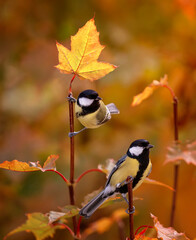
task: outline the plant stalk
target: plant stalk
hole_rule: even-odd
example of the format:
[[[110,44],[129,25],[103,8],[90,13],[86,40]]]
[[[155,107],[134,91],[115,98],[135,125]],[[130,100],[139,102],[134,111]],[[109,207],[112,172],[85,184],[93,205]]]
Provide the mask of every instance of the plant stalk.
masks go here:
[[[133,210],[133,196],[132,185],[133,179],[129,176],[128,176],[126,181],[128,182],[127,186],[128,188],[128,193],[129,209],[128,207],[129,215],[129,219],[130,235],[130,240],[134,240],[134,236],[133,221],[133,214],[134,213],[130,214]]]
[[[178,184],[179,170],[179,165],[177,162],[174,166],[174,179],[173,188],[174,188],[172,200],[172,204],[170,220],[170,226],[173,227],[174,225],[174,219],[176,207],[177,191]],[[176,96],[174,96],[173,99],[173,107],[174,125],[174,136],[175,144],[178,144],[179,139],[178,130],[178,100]]]
[[[70,140],[70,180],[69,191],[70,203],[71,205],[75,205],[74,190],[74,156],[74,137],[71,137]],[[69,118],[70,128],[70,132],[74,132],[74,117],[73,102],[71,101],[69,101]],[[73,223],[73,227],[75,235],[76,237],[77,233],[77,221],[76,216],[73,216],[72,219]],[[71,97],[72,95],[71,85],[75,77],[75,75],[74,75],[70,83],[69,93],[68,97]]]

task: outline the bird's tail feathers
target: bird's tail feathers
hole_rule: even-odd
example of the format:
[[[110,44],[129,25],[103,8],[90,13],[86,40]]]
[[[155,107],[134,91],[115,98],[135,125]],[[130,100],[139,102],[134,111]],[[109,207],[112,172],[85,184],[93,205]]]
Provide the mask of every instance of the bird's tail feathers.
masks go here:
[[[109,110],[110,113],[113,114],[119,114],[120,112],[114,103],[111,103],[106,105]]]
[[[86,217],[84,218],[89,218],[96,210],[107,198],[108,197],[104,197],[104,190],[101,192],[86,205],[81,209],[79,213],[80,215]]]

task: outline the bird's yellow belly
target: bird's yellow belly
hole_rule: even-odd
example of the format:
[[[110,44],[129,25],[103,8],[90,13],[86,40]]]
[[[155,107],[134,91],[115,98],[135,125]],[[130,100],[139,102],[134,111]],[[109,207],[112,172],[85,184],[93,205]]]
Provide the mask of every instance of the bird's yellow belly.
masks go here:
[[[125,180],[126,180],[128,176],[130,176],[135,177],[139,169],[139,162],[135,159],[131,159],[127,157],[127,159],[123,162],[119,168],[113,175],[110,182],[110,185],[115,186],[120,183],[121,183]]]
[[[96,112],[83,116],[78,117],[78,119],[83,126],[87,128],[97,128],[101,126],[97,124],[97,118],[96,120],[97,110]]]
[[[92,113],[86,114],[87,115],[77,117],[77,118],[84,127],[89,128],[96,128],[100,127],[102,123],[105,119],[106,118],[106,114],[107,110],[106,107],[102,101],[100,101],[100,108],[96,111]],[[76,103],[75,105],[75,110],[76,114],[81,112],[82,110]]]

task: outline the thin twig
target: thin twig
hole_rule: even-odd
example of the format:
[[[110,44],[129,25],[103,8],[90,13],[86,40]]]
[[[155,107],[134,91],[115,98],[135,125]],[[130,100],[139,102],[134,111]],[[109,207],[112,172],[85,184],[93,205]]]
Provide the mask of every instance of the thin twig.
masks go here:
[[[154,227],[147,225],[143,225],[139,227],[138,227],[135,232],[135,234],[136,236],[141,228],[146,228],[142,231],[146,230],[144,231],[146,232],[148,228],[154,228]]]
[[[75,236],[75,235],[71,228],[65,224],[61,223],[54,223],[51,225],[56,226],[60,226],[58,225],[62,226],[62,227],[67,229],[74,238]]]
[[[126,181],[129,183],[127,185],[128,189],[128,193],[129,209],[128,207],[129,213],[129,219],[130,235],[130,240],[133,240],[134,238],[133,220],[133,213],[131,213],[133,210],[133,196],[132,185],[133,179],[129,176],[128,176]]]
[[[174,225],[174,219],[176,207],[177,192],[179,171],[179,165],[177,162],[174,166],[174,181],[173,188],[174,188],[172,200],[172,204],[170,220],[170,226],[173,227]],[[173,99],[173,107],[174,125],[174,139],[176,144],[178,144],[179,139],[178,130],[178,100],[176,96],[174,96]]]
[[[177,191],[178,176],[179,170],[179,165],[175,164],[174,167],[174,184],[173,188],[176,190],[174,192],[173,190],[172,206],[171,210],[170,225],[172,228],[174,225],[174,219],[176,207]]]
[[[68,184],[66,185],[70,185],[70,184],[69,180],[66,179],[63,174],[62,174],[56,170],[52,169],[48,169],[46,170],[45,171],[45,172],[48,171],[54,172],[58,174],[60,177],[61,175],[61,178]]]
[[[77,227],[77,237],[80,238],[80,225],[82,220],[82,216],[79,216]]]
[[[71,205],[75,205],[74,192],[74,136],[70,138],[70,180],[69,191],[70,203]],[[69,101],[69,118],[70,128],[70,132],[74,132],[74,119],[73,102],[71,101]],[[74,232],[76,236],[77,233],[77,221],[76,216],[74,216],[72,217]],[[69,92],[68,98],[69,97],[73,94],[72,93],[71,85],[75,77],[75,75],[74,75],[70,83]]]
[[[90,169],[86,171],[81,174],[75,181],[75,183],[78,183],[81,179],[82,177],[91,172],[95,172],[95,171],[103,173],[103,171],[99,169]]]

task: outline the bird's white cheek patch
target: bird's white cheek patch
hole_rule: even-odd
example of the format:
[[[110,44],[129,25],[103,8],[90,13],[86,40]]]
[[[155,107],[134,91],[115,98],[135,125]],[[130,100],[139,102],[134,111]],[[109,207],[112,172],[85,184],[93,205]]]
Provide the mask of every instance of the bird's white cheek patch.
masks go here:
[[[138,147],[131,147],[129,150],[130,154],[135,156],[139,156],[143,151],[143,147],[136,146]]]
[[[81,97],[83,98],[79,98],[79,104],[82,106],[86,107],[90,106],[93,102],[94,100],[93,99],[89,99],[85,97]]]

